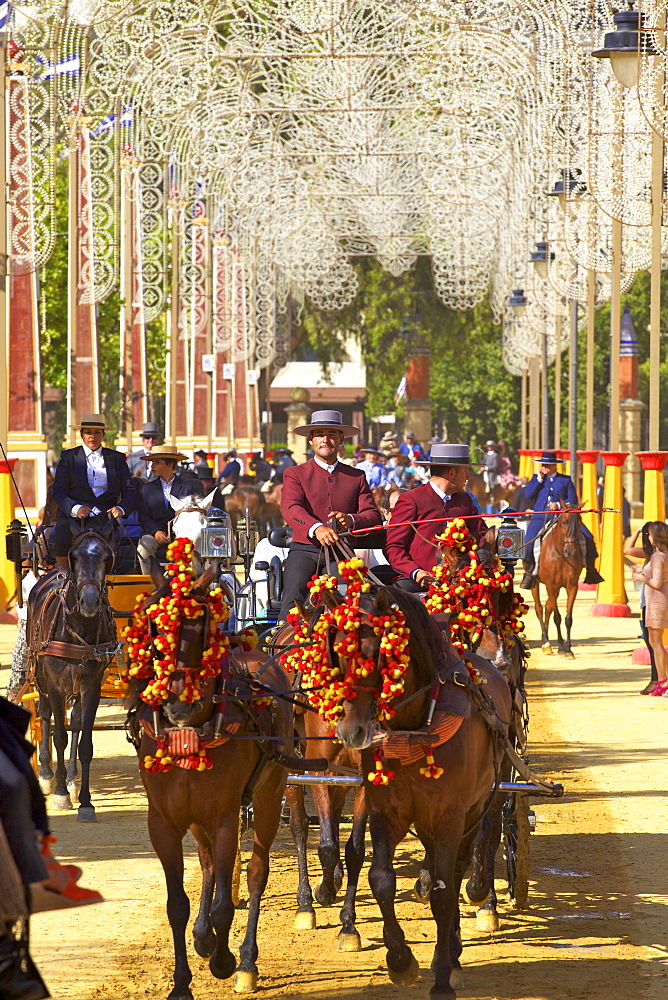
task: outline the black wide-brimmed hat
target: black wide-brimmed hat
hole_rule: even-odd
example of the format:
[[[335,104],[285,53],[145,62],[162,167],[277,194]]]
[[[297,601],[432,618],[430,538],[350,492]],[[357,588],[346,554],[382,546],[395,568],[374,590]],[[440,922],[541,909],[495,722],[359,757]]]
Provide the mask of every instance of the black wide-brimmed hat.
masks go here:
[[[359,429],[351,425],[344,425],[341,411],[331,410],[322,410],[313,412],[310,424],[298,426],[294,429],[294,433],[307,437],[315,431],[325,429],[332,429],[342,431],[345,436],[355,436],[359,434]]]
[[[90,428],[106,430],[111,428],[106,423],[104,416],[102,414],[92,413],[84,413],[79,423],[71,425],[73,429],[79,429]]]
[[[556,451],[552,450],[544,450],[541,456],[532,460],[540,465],[564,464],[564,460],[558,457]]]

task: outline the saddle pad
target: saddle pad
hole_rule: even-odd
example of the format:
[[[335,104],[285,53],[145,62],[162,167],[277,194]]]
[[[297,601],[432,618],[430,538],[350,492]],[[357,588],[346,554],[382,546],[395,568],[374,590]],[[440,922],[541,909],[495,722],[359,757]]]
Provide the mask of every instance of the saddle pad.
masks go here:
[[[444,744],[457,733],[463,721],[463,717],[447,713],[437,712],[430,726],[414,732],[410,731],[389,731],[373,741],[373,748],[381,747],[384,758],[398,760],[402,765],[406,766],[424,759],[425,754]],[[428,741],[422,742],[414,742],[424,737],[431,737]],[[411,744],[411,737],[415,741]]]
[[[169,730],[168,751],[169,755],[176,758],[200,753],[200,737],[196,730],[192,728],[181,728]]]

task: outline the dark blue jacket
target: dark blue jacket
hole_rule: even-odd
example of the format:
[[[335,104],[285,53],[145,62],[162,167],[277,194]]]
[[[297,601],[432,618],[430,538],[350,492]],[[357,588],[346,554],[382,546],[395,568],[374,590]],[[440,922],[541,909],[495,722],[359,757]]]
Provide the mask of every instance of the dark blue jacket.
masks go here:
[[[168,532],[168,524],[173,518],[175,513],[172,507],[166,508],[161,478],[156,479],[144,485],[140,501],[139,512],[139,522],[144,533],[154,535],[158,531]],[[170,493],[176,500],[192,495],[203,496],[205,491],[202,481],[193,475],[184,476],[177,474]]]
[[[524,488],[524,500],[528,502],[528,506],[539,511],[547,510],[548,504],[563,502],[570,505],[578,505],[578,500],[574,485],[569,476],[558,472],[548,477],[541,483],[536,473]],[[532,520],[540,521],[544,520],[546,515],[537,514],[532,516]]]
[[[72,448],[62,451],[55,475],[52,493],[53,499],[57,503],[61,515],[70,516],[73,508],[77,505],[83,505],[87,507],[97,507],[104,512],[115,506],[120,506],[127,515],[138,508],[138,494],[132,479],[124,454],[108,448],[101,448],[107,473],[107,491],[96,497],[88,482],[86,456],[83,446]]]

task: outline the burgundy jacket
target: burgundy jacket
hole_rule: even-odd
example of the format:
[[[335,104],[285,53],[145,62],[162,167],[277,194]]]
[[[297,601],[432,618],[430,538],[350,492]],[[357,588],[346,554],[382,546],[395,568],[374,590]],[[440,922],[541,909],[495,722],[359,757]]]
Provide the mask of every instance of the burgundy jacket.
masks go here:
[[[285,469],[283,476],[281,511],[286,523],[293,529],[293,542],[319,545],[316,539],[308,537],[309,528],[320,522],[328,526],[331,511],[339,511],[354,515],[355,528],[368,528],[382,525],[382,521],[363,471],[338,462],[331,476],[312,459],[304,464]]]
[[[437,562],[437,549],[431,544],[437,534],[441,534],[446,527],[446,520],[419,525],[415,528],[410,524],[392,529],[392,524],[444,516],[449,518],[464,515],[473,515],[477,513],[472,500],[466,492],[456,493],[445,504],[428,482],[400,496],[393,509],[387,532],[386,552],[391,567],[402,576],[409,577],[418,569],[431,571]],[[466,522],[468,528],[481,544],[484,540],[487,527],[482,517]]]

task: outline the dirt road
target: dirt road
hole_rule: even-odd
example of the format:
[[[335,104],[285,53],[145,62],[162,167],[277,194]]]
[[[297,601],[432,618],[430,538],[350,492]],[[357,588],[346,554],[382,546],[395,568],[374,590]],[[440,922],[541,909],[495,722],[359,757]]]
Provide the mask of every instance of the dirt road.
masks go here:
[[[668,997],[668,869],[666,731],[668,700],[638,697],[647,669],[630,665],[638,628],[637,620],[590,618],[591,594],[578,597],[574,627],[575,659],[544,655],[534,647],[529,671],[531,758],[535,770],[566,785],[565,799],[534,804],[539,823],[531,838],[530,909],[503,913],[501,930],[494,936],[477,932],[472,910],[463,909],[465,989],[458,995],[479,1000],[657,1000]],[[86,883],[103,891],[108,902],[62,915],[37,915],[33,921],[33,953],[56,1000],[110,1000],[166,997],[171,987],[171,941],[164,909],[164,882],[145,830],[145,805],[133,752],[122,733],[96,734],[92,785],[99,821],[95,826],[78,824],[73,813],[53,815],[59,857],[82,864]],[[265,997],[344,998],[363,992],[364,1000],[389,1000],[399,995],[386,976],[379,914],[363,870],[357,920],[364,947],[357,955],[336,952],[337,908],[318,909],[316,931],[295,932],[293,922],[296,864],[287,828],[282,826],[272,860],[272,872],[260,922],[260,994]],[[412,900],[411,891],[418,849],[409,839],[398,853],[399,915],[424,974],[406,995],[417,1000],[428,998],[434,929],[428,910]],[[211,979],[206,962],[192,953],[193,991],[197,1000],[232,998],[231,983]],[[197,863],[191,840],[187,844],[187,878],[194,909],[198,888]],[[3,667],[7,666],[12,629],[3,625],[0,634]],[[238,911],[234,926],[235,944],[243,933],[246,913]],[[530,640],[538,636],[533,612],[528,619]]]

